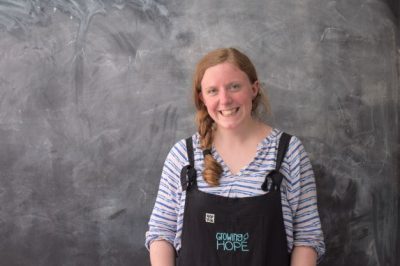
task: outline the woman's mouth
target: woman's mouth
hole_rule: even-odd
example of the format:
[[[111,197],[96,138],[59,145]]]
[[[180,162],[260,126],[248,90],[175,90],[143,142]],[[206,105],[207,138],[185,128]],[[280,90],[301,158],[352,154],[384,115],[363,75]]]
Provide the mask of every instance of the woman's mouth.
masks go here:
[[[220,114],[225,117],[233,116],[234,115],[238,112],[239,108],[238,106],[237,108],[233,108],[219,111]]]

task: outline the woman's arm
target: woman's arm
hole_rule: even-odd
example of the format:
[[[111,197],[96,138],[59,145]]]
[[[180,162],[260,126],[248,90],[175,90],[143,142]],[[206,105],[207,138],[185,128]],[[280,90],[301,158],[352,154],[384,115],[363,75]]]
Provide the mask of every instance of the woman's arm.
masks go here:
[[[149,222],[149,229],[146,233],[145,247],[150,251],[150,259],[153,265],[174,265],[175,253],[175,248],[173,245],[176,237],[177,223],[181,196],[180,173],[185,158],[179,158],[180,154],[184,154],[179,149],[184,149],[184,142],[180,141],[171,149],[165,161],[161,176],[161,178],[156,200]]]
[[[304,246],[298,246],[293,249],[291,257],[291,266],[315,266],[316,264],[317,258],[317,254],[315,250],[313,248]]]
[[[168,242],[164,240],[156,240],[158,241],[153,241],[150,245],[150,257],[151,265],[154,266],[175,266],[175,251],[171,244]]]
[[[317,195],[315,179],[311,164],[307,154],[300,140],[293,136],[289,147],[289,173],[290,177],[288,181],[287,192],[287,198],[292,211],[293,223],[293,238],[292,265],[315,265],[315,254],[319,260],[325,252],[325,248],[317,204]],[[310,264],[296,264],[304,261],[309,261],[313,262]]]

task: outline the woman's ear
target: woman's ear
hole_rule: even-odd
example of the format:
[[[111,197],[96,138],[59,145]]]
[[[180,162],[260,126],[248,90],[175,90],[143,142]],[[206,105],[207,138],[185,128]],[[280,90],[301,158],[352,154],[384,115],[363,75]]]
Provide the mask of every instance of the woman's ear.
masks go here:
[[[201,90],[199,93],[198,91],[198,96],[200,101],[205,105],[203,96]]]
[[[257,96],[260,90],[260,84],[258,80],[254,82],[252,86],[252,93],[253,99]]]

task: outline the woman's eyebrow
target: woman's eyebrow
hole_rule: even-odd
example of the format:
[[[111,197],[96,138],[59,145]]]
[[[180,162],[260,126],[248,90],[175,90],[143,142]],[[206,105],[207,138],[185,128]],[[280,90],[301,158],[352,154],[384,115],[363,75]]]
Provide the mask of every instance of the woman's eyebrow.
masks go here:
[[[230,86],[234,84],[239,84],[242,82],[238,81],[234,81],[227,83],[226,86]]]

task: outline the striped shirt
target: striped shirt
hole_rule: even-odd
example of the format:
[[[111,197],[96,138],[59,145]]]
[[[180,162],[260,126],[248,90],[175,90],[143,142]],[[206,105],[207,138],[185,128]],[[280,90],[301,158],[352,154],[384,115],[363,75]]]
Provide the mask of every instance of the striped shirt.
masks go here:
[[[293,246],[307,246],[312,247],[316,250],[319,260],[325,251],[325,246],[317,206],[316,186],[312,166],[301,142],[297,137],[293,136],[290,141],[289,146],[280,170],[284,176],[281,185],[281,196],[283,216],[287,239],[288,251],[292,252]],[[166,159],[162,172],[157,198],[149,222],[149,229],[146,233],[146,239],[145,244],[148,249],[151,241],[163,239],[171,243],[177,251],[180,250],[186,192],[181,190],[180,175],[182,167],[189,164],[186,147],[185,140],[181,140],[172,147]],[[207,184],[202,177],[202,173],[204,165],[202,152],[198,133],[193,135],[193,143],[195,166],[197,173],[197,181],[199,190],[221,196],[238,198],[256,196],[266,193],[260,188],[266,176],[270,171],[275,169],[277,152],[281,130],[273,129],[269,136],[262,140],[258,146],[255,159],[236,174],[232,174],[214,147],[211,150],[213,156],[221,165],[223,169],[219,186],[212,187]]]

